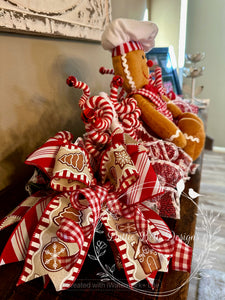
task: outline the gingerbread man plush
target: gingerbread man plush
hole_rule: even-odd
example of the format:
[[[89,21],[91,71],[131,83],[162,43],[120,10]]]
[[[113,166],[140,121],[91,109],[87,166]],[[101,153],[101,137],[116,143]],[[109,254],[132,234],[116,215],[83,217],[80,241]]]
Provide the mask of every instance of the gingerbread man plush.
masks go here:
[[[135,98],[142,113],[141,117],[144,122],[156,136],[165,140],[170,141],[182,148],[195,160],[200,154],[204,146],[205,138],[204,126],[201,120],[197,115],[190,113],[183,113],[178,106],[174,104],[168,99],[160,86],[154,83],[149,74],[149,64],[146,59],[145,52],[149,51],[154,47],[154,43],[158,30],[157,25],[151,22],[133,20],[129,19],[114,19],[106,28],[102,36],[102,45],[104,49],[112,51],[112,61],[115,75],[120,75],[123,79],[123,86],[129,97]]]

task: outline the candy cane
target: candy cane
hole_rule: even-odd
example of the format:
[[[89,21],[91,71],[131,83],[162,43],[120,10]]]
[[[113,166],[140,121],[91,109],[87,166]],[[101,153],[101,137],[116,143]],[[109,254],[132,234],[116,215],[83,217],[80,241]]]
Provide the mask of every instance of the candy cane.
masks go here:
[[[118,95],[118,91],[119,87],[121,87],[123,83],[123,79],[120,76],[116,75],[118,76],[114,76],[112,81],[111,83],[110,98],[114,106],[117,113],[120,114],[125,113],[129,113],[135,109],[136,107],[134,101],[136,102],[137,101],[133,99],[132,101],[126,100],[123,99],[121,102],[118,102],[118,97],[121,97],[121,93],[120,95]],[[124,92],[123,89],[122,91]]]
[[[157,88],[160,94],[165,94],[165,90],[163,86],[162,75],[162,69],[160,67],[156,67],[155,70],[155,85]]]
[[[125,116],[122,120],[122,124],[124,128],[125,133],[127,133],[132,137],[137,140],[137,138],[136,129],[140,128],[142,126],[140,121],[139,120],[140,114],[141,116],[141,111],[139,110],[137,110]]]
[[[98,157],[100,153],[93,144],[92,140],[88,137],[86,139],[85,137],[84,144],[85,142],[85,147],[89,154],[94,157]]]
[[[102,147],[107,144],[110,138],[109,134],[105,132],[109,129],[112,123],[113,117],[113,111],[112,107],[106,99],[100,96],[93,96],[86,101],[86,106],[91,109],[95,110],[95,116],[90,123],[85,124],[86,133],[85,144],[87,150],[93,157],[97,157],[100,155],[100,151],[98,149],[100,144]]]
[[[118,96],[118,101],[120,101],[125,98],[125,93],[127,96],[127,93],[124,88],[122,88]]]
[[[81,89],[83,90],[83,94],[79,101],[79,105],[83,112],[83,116],[82,120],[84,121],[85,125],[86,134],[84,135],[85,139],[85,145],[89,153],[96,157],[100,152],[95,148],[99,147],[99,144],[104,145],[108,142],[110,138],[109,134],[104,133],[111,125],[113,117],[113,111],[112,107],[107,100],[102,97],[98,96],[94,96],[89,99],[90,93],[90,89],[87,84],[77,80],[74,76],[69,76],[66,81],[68,85],[72,87]],[[90,118],[89,114],[92,116]]]
[[[153,78],[155,75],[155,73],[153,72],[149,74],[149,84],[153,85],[154,87],[155,81]]]
[[[114,76],[112,81],[111,83],[110,98],[114,106],[119,118],[120,122],[121,122],[125,132],[129,134],[133,138],[137,139],[136,133],[136,129],[141,126],[139,119],[141,112],[137,105],[137,101],[133,98],[126,98],[124,99],[120,102],[118,102],[118,91],[119,87],[121,87],[123,83],[122,78],[119,76]]]
[[[85,104],[88,99],[90,95],[90,89],[88,85],[83,82],[79,81],[73,76],[69,76],[66,81],[69,86],[71,87],[78,88],[83,90],[83,94],[81,98],[79,100],[79,105],[81,109],[83,109]]]
[[[108,142],[110,138],[109,134],[105,133],[101,133],[101,134],[98,132],[93,130],[88,133],[89,138],[96,144],[103,144],[103,145],[107,143]]]
[[[137,103],[135,99],[133,98],[125,98],[121,103],[121,104],[118,108],[118,113],[119,113],[121,118],[123,118],[125,114],[128,114],[135,111],[137,109],[139,109],[137,105]]]
[[[118,102],[118,90],[121,86],[122,88],[123,82],[123,78],[121,76],[117,75],[115,76],[114,76],[111,82],[110,98],[114,105],[115,106]]]
[[[106,68],[102,66],[101,68],[100,66],[99,72],[102,74],[108,74],[113,75],[114,73],[114,69],[106,69]]]
[[[137,140],[137,136],[135,131],[129,119],[124,119],[122,123],[124,130],[125,134],[126,133],[134,139]]]

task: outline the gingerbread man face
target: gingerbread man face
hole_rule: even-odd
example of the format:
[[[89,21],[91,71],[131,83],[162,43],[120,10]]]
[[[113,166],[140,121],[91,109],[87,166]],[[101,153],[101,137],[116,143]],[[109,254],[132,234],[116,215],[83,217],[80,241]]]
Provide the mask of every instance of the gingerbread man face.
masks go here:
[[[116,56],[112,58],[112,59],[115,75],[118,75],[122,77],[124,81],[123,88],[128,92],[138,89],[142,88],[143,86],[148,84],[149,80],[149,70],[147,65],[147,61],[143,50],[135,50],[137,51],[132,51],[120,56]]]

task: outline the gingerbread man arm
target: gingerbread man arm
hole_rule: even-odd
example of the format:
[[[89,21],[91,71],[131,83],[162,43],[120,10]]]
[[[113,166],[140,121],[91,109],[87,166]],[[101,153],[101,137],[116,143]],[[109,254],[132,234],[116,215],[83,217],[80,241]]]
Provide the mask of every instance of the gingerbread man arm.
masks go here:
[[[167,107],[168,109],[172,114],[174,119],[175,119],[181,115],[182,115],[182,111],[181,110],[176,104],[172,103],[172,102],[167,96],[163,95],[161,96],[163,100],[167,103]]]
[[[179,119],[178,123],[178,127],[180,128],[184,135],[187,142],[186,146],[184,147],[184,151],[190,155],[192,157],[193,161],[197,159],[201,153],[204,147],[205,141],[205,134],[204,125],[201,119],[196,115],[192,113],[184,113],[177,119]]]
[[[186,145],[186,140],[183,134],[179,128],[171,121],[162,114],[156,110],[152,104],[145,98],[141,95],[136,94],[132,97],[136,99],[138,105],[142,112],[141,116],[143,120],[157,135],[163,139],[170,141],[177,145],[179,147],[184,148]]]

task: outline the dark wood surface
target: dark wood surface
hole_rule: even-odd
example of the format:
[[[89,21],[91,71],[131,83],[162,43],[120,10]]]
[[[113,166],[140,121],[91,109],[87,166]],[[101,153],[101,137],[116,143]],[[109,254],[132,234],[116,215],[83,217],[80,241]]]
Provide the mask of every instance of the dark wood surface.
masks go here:
[[[180,219],[175,222],[174,228],[174,232],[180,237],[185,239],[185,237],[194,237],[195,233],[196,217],[198,201],[198,198],[191,201],[185,196],[181,196],[181,214]],[[180,299],[184,300],[187,299],[188,294],[189,282],[189,273],[185,272],[171,271],[168,273],[164,273],[161,287],[160,292],[170,290],[176,290],[176,293],[170,295],[172,296],[163,297],[163,299],[170,300]],[[191,177],[190,181],[186,182],[185,193],[188,194],[189,187],[198,193],[200,188],[201,172],[201,166],[197,171],[195,175]],[[194,239],[190,239],[189,245],[193,248]],[[197,161],[201,164],[202,157]]]

